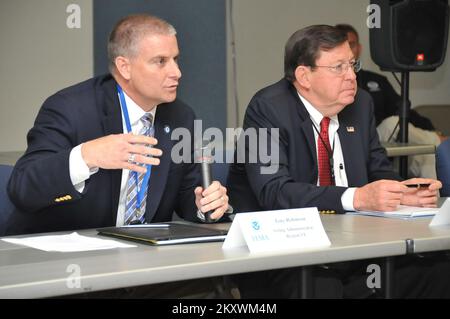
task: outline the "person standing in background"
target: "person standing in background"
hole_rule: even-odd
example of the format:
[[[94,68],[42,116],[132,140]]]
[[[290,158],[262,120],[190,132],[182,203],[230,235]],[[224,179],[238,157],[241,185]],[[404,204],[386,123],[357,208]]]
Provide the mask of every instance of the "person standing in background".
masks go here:
[[[357,74],[357,82],[359,87],[369,92],[374,102],[374,110],[376,121],[377,131],[382,142],[395,142],[399,132],[399,118],[398,114],[401,103],[401,98],[396,92],[386,77],[371,71],[361,69]],[[432,144],[437,147],[446,137],[436,131],[431,121],[427,118],[421,115],[412,108],[409,114],[409,122],[408,126],[409,138],[409,143],[422,144]],[[409,157],[409,175],[419,177],[431,178],[436,179],[435,158],[435,154],[427,154],[425,155],[415,155]],[[348,24],[337,24],[335,27],[346,33],[350,47],[356,59],[360,59],[362,50],[362,46],[359,41],[359,35],[355,28]]]

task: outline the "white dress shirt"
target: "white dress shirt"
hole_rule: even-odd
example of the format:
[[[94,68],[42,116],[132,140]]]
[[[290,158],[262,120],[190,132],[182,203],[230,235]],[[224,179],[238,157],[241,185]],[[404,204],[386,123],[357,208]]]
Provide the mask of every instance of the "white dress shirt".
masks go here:
[[[342,150],[338,133],[339,124],[338,115],[330,117],[330,123],[328,131],[330,144],[332,150],[335,181],[336,186],[348,187],[348,182],[345,169],[345,165]],[[313,128],[316,150],[318,150],[317,143],[320,130],[320,123],[324,116],[308,101],[298,93],[299,96],[309,114],[314,127]],[[350,211],[354,211],[353,202],[354,195],[356,188],[349,188],[342,194],[341,200],[344,210]],[[319,178],[316,183],[319,187]]]
[[[82,157],[81,152],[81,144],[72,149],[70,155],[69,162],[70,176],[72,183],[77,191],[81,193],[84,190],[85,182],[92,175],[98,172],[98,168],[93,168],[89,169]],[[132,132],[134,134],[138,134],[143,127],[143,123],[139,120],[146,112],[139,106],[124,92],[125,99],[129,116]],[[125,205],[126,193],[126,186],[130,170],[124,169],[123,168],[122,173],[120,193],[118,209],[117,213],[116,226],[122,226],[124,223]],[[123,132],[128,133],[123,112],[122,112],[122,118]],[[156,106],[148,113],[152,114],[154,122],[157,107]]]

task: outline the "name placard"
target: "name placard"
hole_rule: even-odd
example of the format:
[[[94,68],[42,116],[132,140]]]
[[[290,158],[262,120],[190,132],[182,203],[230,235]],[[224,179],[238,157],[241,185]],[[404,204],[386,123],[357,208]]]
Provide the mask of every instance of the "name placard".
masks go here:
[[[323,227],[317,208],[308,208],[279,210],[244,213],[237,214],[234,219],[223,245],[223,249],[230,249],[238,247],[247,246],[252,253],[257,252],[262,252],[277,251],[291,249],[301,249],[330,246],[331,244]]]
[[[439,209],[438,211],[433,218],[430,223],[429,226],[435,226],[446,225],[450,224],[450,198],[447,198]]]

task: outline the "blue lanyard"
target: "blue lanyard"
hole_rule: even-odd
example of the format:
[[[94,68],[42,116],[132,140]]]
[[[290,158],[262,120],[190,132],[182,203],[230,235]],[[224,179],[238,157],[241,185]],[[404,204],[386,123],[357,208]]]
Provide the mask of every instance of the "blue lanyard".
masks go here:
[[[147,189],[150,178],[152,165],[147,164],[147,170],[141,185],[141,188],[139,189],[138,173],[134,171],[130,171],[130,174],[133,174],[135,180],[137,192],[136,208],[136,210],[141,210],[141,201]],[[119,84],[117,84],[117,89],[119,94],[120,102],[126,125],[128,134],[132,131],[131,128],[131,124],[123,91]]]

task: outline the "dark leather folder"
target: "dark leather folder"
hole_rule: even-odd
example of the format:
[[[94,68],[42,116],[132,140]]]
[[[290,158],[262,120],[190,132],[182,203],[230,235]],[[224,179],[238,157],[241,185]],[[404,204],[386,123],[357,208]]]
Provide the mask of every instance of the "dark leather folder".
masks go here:
[[[223,241],[228,231],[224,230],[215,229],[200,225],[192,224],[182,224],[169,222],[167,223],[154,225],[150,224],[146,227],[145,225],[140,225],[124,227],[111,227],[96,229],[100,235],[115,237],[126,240],[129,240],[154,245],[162,245],[177,244],[202,242]]]

